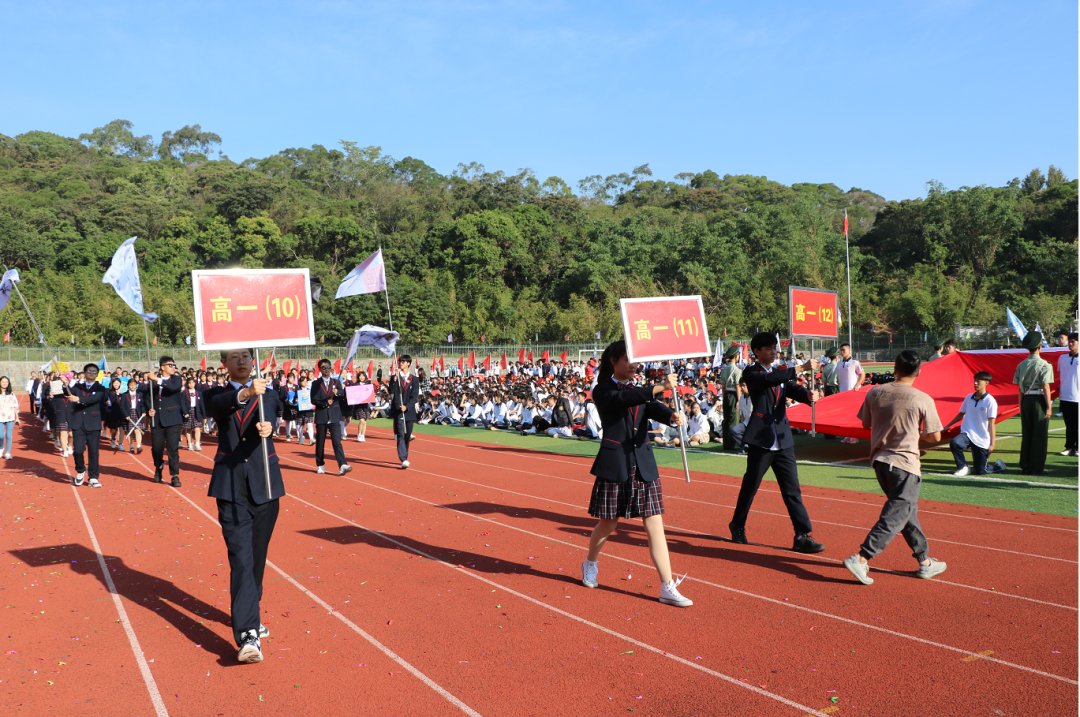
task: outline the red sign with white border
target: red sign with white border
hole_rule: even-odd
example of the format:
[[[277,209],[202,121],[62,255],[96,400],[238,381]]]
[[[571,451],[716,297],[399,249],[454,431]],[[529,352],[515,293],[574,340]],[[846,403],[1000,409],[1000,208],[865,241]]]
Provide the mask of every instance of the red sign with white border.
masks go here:
[[[701,297],[694,296],[622,299],[620,303],[624,331],[629,361],[634,362],[660,361],[712,355]]]
[[[309,269],[267,269],[196,270],[192,272],[197,344],[199,351],[240,347],[262,347],[315,345],[315,338],[310,293]]]
[[[826,339],[839,339],[839,313],[837,292],[817,289],[789,286],[789,316],[790,336],[797,338]]]

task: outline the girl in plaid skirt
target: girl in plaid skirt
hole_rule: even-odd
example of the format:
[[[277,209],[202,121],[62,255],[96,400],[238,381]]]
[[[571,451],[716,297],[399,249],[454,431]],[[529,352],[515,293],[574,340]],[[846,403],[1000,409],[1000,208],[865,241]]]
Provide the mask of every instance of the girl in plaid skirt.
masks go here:
[[[599,451],[591,471],[596,476],[588,514],[600,520],[592,532],[588,556],[582,566],[584,586],[592,588],[597,587],[599,555],[608,537],[617,527],[620,518],[643,518],[651,556],[661,578],[660,602],[687,608],[694,603],[676,590],[682,580],[673,580],[662,516],[664,510],[660,479],[648,432],[649,419],[674,426],[683,424],[683,417],[655,399],[660,393],[677,388],[677,376],[670,375],[660,384],[641,386],[630,385],[637,368],[629,362],[624,341],[618,341],[607,347],[601,359],[597,383],[591,394],[602,424],[602,437]]]

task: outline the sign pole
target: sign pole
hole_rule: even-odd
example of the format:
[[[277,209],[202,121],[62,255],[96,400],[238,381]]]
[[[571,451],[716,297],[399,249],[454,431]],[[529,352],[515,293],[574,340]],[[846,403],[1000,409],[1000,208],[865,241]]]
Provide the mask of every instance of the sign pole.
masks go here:
[[[144,326],[144,336],[146,341],[148,365],[151,374],[153,371],[153,366],[150,354],[150,348],[147,324],[148,322],[143,318]],[[154,412],[154,386],[150,386],[148,392],[150,396],[150,410]],[[150,423],[150,429],[152,433],[156,416],[152,417]]]
[[[690,478],[686,448],[686,436],[685,425],[680,425],[679,429],[680,445],[686,480],[689,484]],[[673,393],[676,410],[686,418],[682,411],[682,404],[677,385]],[[668,363],[670,373],[675,374],[673,363],[670,359]]]
[[[271,481],[269,467],[268,448],[267,450],[266,438],[261,438],[260,442],[262,453],[265,475],[268,500],[272,498]],[[258,406],[258,413],[259,423],[265,422],[264,411],[263,396],[259,395],[257,400]],[[256,346],[255,350],[254,363],[255,377],[260,379],[260,361],[259,350]]]
[[[811,432],[811,436],[816,436],[816,401],[811,404],[812,423]],[[816,390],[816,374],[811,370],[811,390]],[[814,339],[810,339],[810,359],[814,360]]]

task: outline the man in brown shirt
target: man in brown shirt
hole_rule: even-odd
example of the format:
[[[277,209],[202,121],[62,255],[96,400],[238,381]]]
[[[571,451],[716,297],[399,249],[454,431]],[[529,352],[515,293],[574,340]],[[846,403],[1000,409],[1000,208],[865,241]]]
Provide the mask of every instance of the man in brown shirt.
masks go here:
[[[919,563],[918,578],[931,578],[945,571],[947,564],[928,557],[928,543],[917,519],[918,499],[921,482],[918,444],[920,440],[933,443],[939,441],[942,428],[933,399],[912,386],[920,371],[920,358],[914,350],[904,350],[897,357],[894,368],[895,383],[876,386],[867,394],[858,415],[864,427],[871,430],[871,461],[878,481],[887,498],[879,519],[867,536],[857,553],[844,560],[844,565],[863,584],[871,584],[868,561],[884,550],[898,532],[902,534]]]

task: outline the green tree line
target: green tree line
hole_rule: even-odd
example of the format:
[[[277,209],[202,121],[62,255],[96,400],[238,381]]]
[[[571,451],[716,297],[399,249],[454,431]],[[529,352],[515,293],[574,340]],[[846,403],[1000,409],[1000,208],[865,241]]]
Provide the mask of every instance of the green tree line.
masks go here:
[[[221,137],[194,124],[153,138],[134,134],[130,122],[117,120],[73,139],[42,131],[0,137],[0,261],[21,271],[25,294],[50,341],[85,344],[143,333],[138,320],[100,279],[119,243],[135,235],[147,308],[161,315],[153,330],[164,343],[179,343],[195,332],[189,271],[203,267],[308,267],[326,288],[315,314],[316,332],[337,344],[363,323],[387,324],[383,296],[331,300],[343,276],[379,246],[384,250],[395,326],[409,343],[441,343],[450,332],[463,341],[592,340],[598,330],[605,339],[621,335],[618,298],[648,295],[701,294],[713,335],[786,327],[788,284],[838,290],[846,307],[844,211],[850,218],[853,320],[856,330],[949,333],[954,324],[1002,324],[1006,305],[1032,326],[1037,319],[1047,329],[1067,325],[1077,304],[1077,184],[1052,166],[999,186],[948,188],[929,181],[925,198],[895,202],[867,190],[812,183],[785,185],[760,176],[719,174],[711,170],[678,174],[673,181],[655,180],[647,164],[617,175],[585,177],[573,188],[560,177],[539,178],[529,169],[510,174],[465,162],[447,177],[413,156],[398,160],[376,148],[342,140],[340,146],[287,149],[269,157],[235,162],[219,152]],[[35,335],[17,300],[0,315],[0,330],[21,343],[34,343]]]

